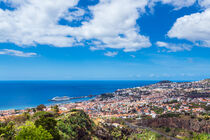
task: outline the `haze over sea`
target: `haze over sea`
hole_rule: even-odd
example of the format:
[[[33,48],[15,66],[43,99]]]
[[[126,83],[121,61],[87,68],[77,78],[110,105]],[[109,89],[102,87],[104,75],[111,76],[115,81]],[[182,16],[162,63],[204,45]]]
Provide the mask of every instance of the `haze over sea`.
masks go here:
[[[88,95],[92,94],[93,95],[111,92],[113,92],[118,89],[126,88],[130,88],[134,87],[147,85],[152,84],[158,82],[156,81],[0,81],[0,91],[1,95],[0,100],[0,110],[13,109],[20,109],[30,107],[34,107],[40,104],[44,104],[48,105],[53,102],[47,100],[51,99],[56,96],[65,96],[76,97],[81,96]]]

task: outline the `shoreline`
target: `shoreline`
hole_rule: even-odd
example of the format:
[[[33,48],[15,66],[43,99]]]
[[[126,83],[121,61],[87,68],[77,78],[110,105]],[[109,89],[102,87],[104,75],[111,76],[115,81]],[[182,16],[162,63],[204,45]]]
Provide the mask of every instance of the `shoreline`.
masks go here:
[[[46,104],[42,103],[47,107],[54,105],[60,105],[64,104],[75,103],[79,101],[80,102],[82,102],[87,101],[96,97],[99,95],[103,94],[104,93],[99,93],[101,94],[93,95],[94,97],[91,98],[87,97],[89,98],[85,98],[73,99],[68,101],[54,102],[48,103]],[[13,108],[13,107],[10,108],[0,109],[0,112],[6,111],[17,110],[24,110],[28,109],[35,108],[39,105],[41,104],[36,104],[38,105],[26,106],[21,106]],[[175,83],[179,83],[190,82],[188,81],[184,81],[178,80],[180,81],[170,81]],[[142,87],[151,85],[153,84],[148,84],[150,85],[143,85],[138,87]],[[120,88],[116,90],[116,91],[122,89]],[[109,92],[111,93],[114,93],[115,91],[113,92]],[[126,88],[121,88],[124,89],[128,89]],[[133,87],[131,88],[135,88],[137,87]],[[158,82],[159,81],[155,82],[158,83]],[[192,82],[193,82],[195,81],[190,81]],[[159,82],[161,82],[160,80]]]
[[[18,110],[28,108],[35,107],[40,104],[48,105],[55,104],[52,102],[47,101],[52,98],[58,96],[60,97],[65,96],[78,97],[76,96],[98,95],[105,93],[108,93],[116,91],[117,89],[132,88],[140,85],[141,86],[147,85],[152,83],[154,82],[148,81],[143,81],[140,80],[136,81],[98,81],[100,82],[92,81],[77,81],[79,82],[71,81],[36,81],[11,81],[7,82],[1,81],[2,82],[0,88],[0,89],[2,93],[0,106],[0,110],[12,110],[16,109]],[[27,87],[25,91],[24,86],[28,86]],[[72,100],[74,102],[79,100]]]
[[[93,98],[89,98],[79,99],[73,99],[71,102],[70,100],[68,101],[54,102],[52,101],[51,103],[43,104],[47,107],[55,105],[59,105],[72,103],[81,102],[87,101],[92,99],[95,98],[94,96]],[[14,108],[10,108],[0,109],[0,112],[8,111],[17,110],[24,110],[34,108],[36,108],[39,104],[38,105],[30,106],[31,107],[27,106],[22,106],[21,108],[21,106]]]

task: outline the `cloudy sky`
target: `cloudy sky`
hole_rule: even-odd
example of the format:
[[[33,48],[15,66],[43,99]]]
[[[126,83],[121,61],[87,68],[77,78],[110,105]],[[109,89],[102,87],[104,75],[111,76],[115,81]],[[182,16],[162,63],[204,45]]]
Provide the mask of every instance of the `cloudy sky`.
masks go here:
[[[165,79],[174,80],[198,80],[210,77],[210,0],[0,0],[0,80],[161,80]]]

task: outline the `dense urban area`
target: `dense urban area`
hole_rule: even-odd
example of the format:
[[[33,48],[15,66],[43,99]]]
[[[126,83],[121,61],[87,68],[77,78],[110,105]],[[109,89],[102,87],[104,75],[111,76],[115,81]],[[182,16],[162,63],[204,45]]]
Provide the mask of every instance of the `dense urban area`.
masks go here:
[[[72,103],[64,103],[51,106],[40,105],[35,108],[30,108],[22,110],[6,110],[0,111],[0,139],[30,139],[30,136],[40,135],[40,139],[105,139],[152,139],[187,139],[204,140],[210,139],[210,79],[191,82],[180,82],[162,81],[155,84],[139,87],[124,89],[119,89],[112,93],[107,93],[99,95],[87,101]],[[28,129],[37,129],[37,134]]]

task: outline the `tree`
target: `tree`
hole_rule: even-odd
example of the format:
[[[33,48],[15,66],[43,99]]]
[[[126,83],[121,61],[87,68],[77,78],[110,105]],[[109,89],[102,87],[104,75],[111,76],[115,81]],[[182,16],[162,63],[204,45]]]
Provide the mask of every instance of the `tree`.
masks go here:
[[[31,122],[27,121],[25,125],[21,126],[17,129],[19,129],[19,132],[17,136],[16,135],[16,140],[52,140],[53,138],[52,136],[47,130],[43,129],[43,127],[42,126],[36,127],[33,122]]]
[[[172,130],[168,127],[166,127],[165,132],[167,132],[167,133],[171,131]]]
[[[83,111],[81,110],[77,110],[73,109],[64,119],[58,121],[58,128],[60,131],[60,132],[62,139],[90,139],[91,135],[92,133],[93,135],[93,130],[95,125],[94,124],[87,114]]]
[[[34,108],[32,108],[33,113],[37,112],[36,111],[36,109]]]
[[[31,108],[28,108],[26,109],[29,114],[31,112]]]
[[[36,109],[39,111],[43,111],[44,107],[45,108],[47,107],[43,104],[39,104],[41,105],[38,105]]]
[[[51,134],[55,140],[58,140],[60,136],[59,137],[59,132],[57,128],[56,129],[57,121],[53,118],[55,117],[51,114],[49,113],[45,113],[47,114],[40,115],[38,119],[35,121],[35,125],[38,127],[41,126]]]
[[[59,110],[59,109],[58,105],[54,105],[56,106],[53,106],[53,111],[56,113],[54,114],[58,114]]]

